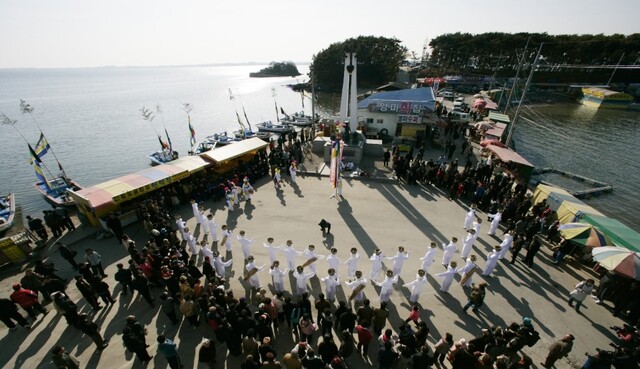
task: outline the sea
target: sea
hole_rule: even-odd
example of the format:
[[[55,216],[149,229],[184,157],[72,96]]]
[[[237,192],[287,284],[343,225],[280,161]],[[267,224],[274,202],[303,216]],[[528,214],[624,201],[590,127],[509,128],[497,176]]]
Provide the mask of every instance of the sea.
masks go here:
[[[184,103],[191,104],[191,122],[199,141],[211,134],[239,129],[236,112],[244,119],[244,110],[251,124],[269,120],[276,122],[276,105],[289,113],[303,110],[311,114],[311,97],[292,90],[289,85],[307,81],[309,65],[297,65],[302,75],[297,77],[250,78],[249,73],[262,69],[265,65],[230,66],[114,67],[54,69],[0,69],[0,111],[16,124],[0,124],[0,193],[14,192],[23,217],[30,214],[39,216],[50,207],[33,186],[36,179],[30,160],[27,141],[34,147],[43,131],[54,152],[44,157],[45,174],[58,174],[56,157],[69,176],[85,187],[149,167],[150,160],[146,157],[160,148],[157,136],[169,134],[173,148],[185,156],[190,148],[190,136]],[[515,131],[516,149],[537,167],[551,167],[576,173],[616,186],[612,193],[584,200],[599,211],[640,231],[640,197],[636,192],[640,178],[640,166],[636,153],[640,137],[640,112],[597,110],[577,104],[554,104],[525,107]],[[320,114],[336,110],[340,98],[325,96],[317,108]],[[24,100],[34,108],[32,114],[22,114],[19,100]],[[154,120],[143,120],[142,107],[154,112]]]

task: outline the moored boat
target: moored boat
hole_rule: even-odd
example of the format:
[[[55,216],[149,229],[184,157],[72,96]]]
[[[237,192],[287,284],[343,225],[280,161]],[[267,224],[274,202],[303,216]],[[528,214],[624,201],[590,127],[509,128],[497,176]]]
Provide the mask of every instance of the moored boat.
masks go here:
[[[236,138],[245,139],[256,137],[268,142],[273,133],[269,132],[262,132],[260,131],[256,132],[249,130],[244,130],[240,129],[233,132],[233,133]]]
[[[235,143],[240,141],[243,139],[233,136],[233,137],[228,135],[227,132],[223,132],[225,133],[217,133],[206,137],[208,143],[216,143],[216,147]]]
[[[583,96],[580,102],[584,105],[600,109],[604,108],[609,109],[627,109],[633,101],[633,96],[620,92],[610,90],[605,88],[595,87],[583,87],[582,92]]]
[[[293,131],[294,129],[291,125],[285,124],[274,124],[270,121],[264,121],[266,122],[259,123],[254,126],[258,127],[258,131],[265,132],[270,132],[274,133],[285,134]]]
[[[55,205],[68,207],[75,206],[75,202],[67,193],[68,190],[78,191],[83,188],[78,183],[73,180],[69,179],[63,175],[61,175],[51,180],[39,181],[34,184],[35,188],[44,196],[46,200]]]
[[[162,151],[158,151],[153,153],[147,156],[151,160],[151,165],[154,166],[168,163],[174,160],[178,159],[179,155],[176,151],[170,151],[163,149]]]
[[[15,197],[13,193],[9,193],[8,195],[0,196],[0,234],[9,229],[13,224],[15,216]]]

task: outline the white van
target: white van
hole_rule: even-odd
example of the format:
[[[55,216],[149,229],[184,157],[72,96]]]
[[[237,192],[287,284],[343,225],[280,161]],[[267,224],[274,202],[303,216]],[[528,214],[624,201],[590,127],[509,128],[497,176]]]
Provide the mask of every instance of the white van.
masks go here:
[[[452,91],[439,91],[437,95],[446,99],[453,99],[454,95]]]
[[[452,111],[452,117],[451,121],[454,122],[468,123],[472,121],[471,120],[469,113],[463,113],[465,112],[455,111],[456,110]]]
[[[464,107],[464,102],[461,102],[457,101],[453,103],[453,107],[452,111],[455,111],[462,112]]]

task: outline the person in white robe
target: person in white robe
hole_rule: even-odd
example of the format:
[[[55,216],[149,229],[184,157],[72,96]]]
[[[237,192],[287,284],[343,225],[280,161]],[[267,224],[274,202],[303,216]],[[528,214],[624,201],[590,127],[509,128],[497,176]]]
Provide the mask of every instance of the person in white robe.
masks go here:
[[[437,249],[437,245],[435,242],[431,242],[429,248],[424,257],[420,258],[422,262],[421,269],[428,273],[429,270],[431,266],[435,261],[436,257],[435,257]]]
[[[218,242],[218,224],[215,222],[214,217],[212,213],[211,213],[207,215],[207,222],[208,224],[207,229],[212,239],[212,243],[214,243]]]
[[[251,200],[251,195],[254,191],[254,189],[250,183],[248,177],[244,177],[243,182],[241,189],[244,197],[247,202]]]
[[[502,218],[502,213],[503,212],[499,211],[495,214],[488,214],[488,218],[492,219],[490,226],[490,228],[488,231],[488,235],[495,235],[495,231],[496,232]]]
[[[510,249],[513,244],[513,238],[515,234],[515,230],[512,230],[508,232],[510,233],[505,234],[502,243],[500,244],[501,250],[499,256],[500,260],[504,258]]]
[[[336,273],[335,269],[331,268],[328,271],[328,276],[320,279],[321,281],[325,283],[325,295],[327,300],[333,302],[336,298],[336,288],[340,283],[339,277]]]
[[[501,248],[499,245],[495,246],[493,251],[487,256],[487,258],[484,269],[483,270],[482,275],[487,276],[489,276],[493,271],[494,270],[499,259],[499,254],[501,250]]]
[[[296,257],[302,255],[303,253],[296,250],[293,245],[292,240],[287,240],[286,244],[283,249],[287,263],[287,268],[289,272],[293,272],[296,268]]]
[[[300,297],[303,293],[307,292],[307,282],[317,274],[314,271],[307,273],[304,272],[304,267],[300,266],[299,265],[293,273],[293,275],[296,280],[296,292]]]
[[[212,258],[214,268],[216,269],[216,272],[220,278],[225,278],[226,280],[226,268],[232,265],[233,260],[231,259],[224,261],[223,260],[220,255],[218,251],[214,251],[213,254],[213,260]]]
[[[234,206],[239,204],[239,187],[234,184],[233,182],[229,182],[229,184],[231,187],[231,191],[232,193]]]
[[[381,288],[380,293],[380,302],[384,302],[388,301],[392,292],[393,286],[398,280],[398,275],[394,275],[394,271],[388,270],[385,278],[383,282],[372,281],[375,285]]]
[[[455,253],[457,250],[457,244],[456,244],[458,240],[456,237],[452,237],[452,238],[449,244],[445,245],[444,243],[442,244],[443,250],[443,254],[442,263],[445,267],[448,266]]]
[[[272,237],[267,238],[267,242],[263,243],[263,247],[267,248],[270,259],[271,265],[276,259],[277,261],[277,257],[276,255],[277,251],[281,249],[282,246],[276,246],[273,244],[274,240]]]
[[[475,262],[478,258],[474,255],[469,256],[471,257],[466,258],[466,262],[465,265],[458,269],[458,272],[461,276],[461,285],[464,287],[470,287],[473,283],[472,276],[475,272],[476,266]]]
[[[204,230],[204,227],[207,227],[206,222],[207,219],[205,213],[205,209],[203,205],[199,205],[198,208],[198,215],[196,218],[198,222]]]
[[[303,255],[306,260],[305,264],[308,264],[305,266],[308,266],[311,271],[315,275],[317,267],[315,261],[316,261],[323,258],[323,256],[315,254],[315,247],[314,245],[310,245],[304,250]]]
[[[227,252],[230,252],[232,249],[232,230],[228,229],[227,225],[222,225],[221,230],[222,228],[222,234],[223,238],[222,239],[222,243],[225,247]]]
[[[370,278],[373,281],[377,281],[377,280],[382,269],[382,260],[384,256],[381,250],[377,248],[376,248],[373,254],[371,255],[370,259],[371,263]]]
[[[254,256],[249,255],[247,259],[247,263],[245,266],[247,273],[248,273],[244,280],[248,280],[251,287],[256,289],[260,289],[260,283],[257,271],[258,272],[264,268],[264,265],[259,267],[255,264]]]
[[[274,286],[277,292],[285,292],[284,283],[284,277],[288,270],[282,271],[279,267],[279,261],[275,260],[270,268],[269,273],[272,277]]]
[[[473,224],[474,236],[474,242],[476,241],[480,234],[480,230],[482,223],[482,219],[478,218]]]
[[[186,226],[186,221],[185,223],[180,215],[176,215],[175,218],[175,222],[176,226],[180,232],[181,235],[183,240],[186,240],[186,235],[184,230]]]
[[[357,269],[357,265],[360,259],[360,256],[356,248],[351,248],[350,251],[351,254],[349,259],[344,262],[346,263],[343,263],[347,265],[347,276],[350,280],[351,279],[355,278],[355,273]]]
[[[473,221],[476,219],[476,209],[475,205],[471,205],[469,212],[466,215],[463,228],[467,230],[471,229]]]
[[[356,271],[356,279],[349,281],[344,282],[348,287],[352,289],[352,294],[349,298],[349,300],[354,300],[357,302],[362,302],[364,299],[364,289],[368,282],[366,278],[364,278],[361,271]]]
[[[199,217],[199,214],[198,203],[193,199],[190,200],[190,201],[194,217],[197,221]]]
[[[444,292],[448,292],[454,278],[457,273],[457,269],[456,268],[457,264],[455,261],[451,261],[448,266],[446,271],[441,273],[435,274],[435,277],[441,278],[442,280],[440,291]]]
[[[409,299],[412,303],[417,303],[419,299],[424,287],[428,281],[426,277],[426,271],[422,269],[419,269],[417,274],[416,279],[411,282],[404,284],[403,287],[410,288],[411,292],[411,295]]]
[[[213,263],[213,252],[206,243],[203,243],[200,251],[202,255],[205,259],[205,261],[208,256],[209,258],[210,265],[215,267]]]
[[[337,271],[341,263],[341,261],[337,256],[337,252],[338,252],[337,248],[333,247],[335,248],[331,248],[330,253],[326,258],[328,266],[330,269],[334,269],[334,271]]]
[[[398,251],[396,255],[392,257],[387,257],[388,260],[393,260],[394,262],[392,268],[393,273],[397,276],[399,275],[404,263],[409,257],[409,253],[405,251],[404,247],[400,246],[399,245],[398,250]]]
[[[471,252],[472,251],[474,242],[476,238],[475,237],[475,232],[473,229],[469,229],[465,238],[463,241],[463,246],[461,252],[461,257],[466,260]]]
[[[245,261],[250,254],[251,254],[250,249],[255,240],[254,239],[250,239],[246,237],[246,232],[242,229],[237,237],[237,239],[241,246],[243,253],[243,254]]]
[[[296,184],[296,178],[297,170],[297,166],[295,161],[292,161],[292,162],[289,168],[289,171],[291,179],[291,183]]]
[[[190,233],[190,229],[186,226],[184,229],[187,243],[191,257],[195,257],[196,256],[198,252],[197,245],[197,241],[195,237]]]

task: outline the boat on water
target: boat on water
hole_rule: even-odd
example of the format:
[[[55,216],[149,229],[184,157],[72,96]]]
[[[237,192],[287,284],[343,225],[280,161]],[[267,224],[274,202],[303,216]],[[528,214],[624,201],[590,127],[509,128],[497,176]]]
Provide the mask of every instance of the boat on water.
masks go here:
[[[272,132],[262,132],[260,131],[256,132],[249,130],[244,130],[240,129],[233,132],[233,133],[236,138],[245,139],[256,137],[268,142],[270,138],[273,134]]]
[[[217,133],[206,137],[207,142],[212,143],[210,144],[215,144],[215,147],[218,147],[230,144],[236,143],[242,140],[242,138],[239,138],[234,135],[235,136],[229,136],[226,131],[222,133]]]
[[[178,159],[179,155],[177,151],[171,151],[165,149],[155,152],[149,155],[148,156],[152,166],[155,166],[168,163],[174,160]]]
[[[9,193],[8,195],[0,196],[0,234],[9,229],[13,224],[15,216],[15,197],[13,193]]]
[[[584,105],[600,109],[627,109],[633,101],[633,96],[620,92],[610,90],[605,88],[597,87],[582,87],[582,99],[579,101]]]
[[[274,124],[270,121],[264,121],[266,122],[259,123],[255,125],[260,132],[268,132],[282,134],[293,132],[294,127],[288,124]]]
[[[72,207],[76,205],[74,200],[68,195],[68,190],[78,191],[83,188],[76,182],[63,175],[61,175],[51,180],[39,181],[34,184],[35,188],[44,196],[47,201],[58,206]]]

